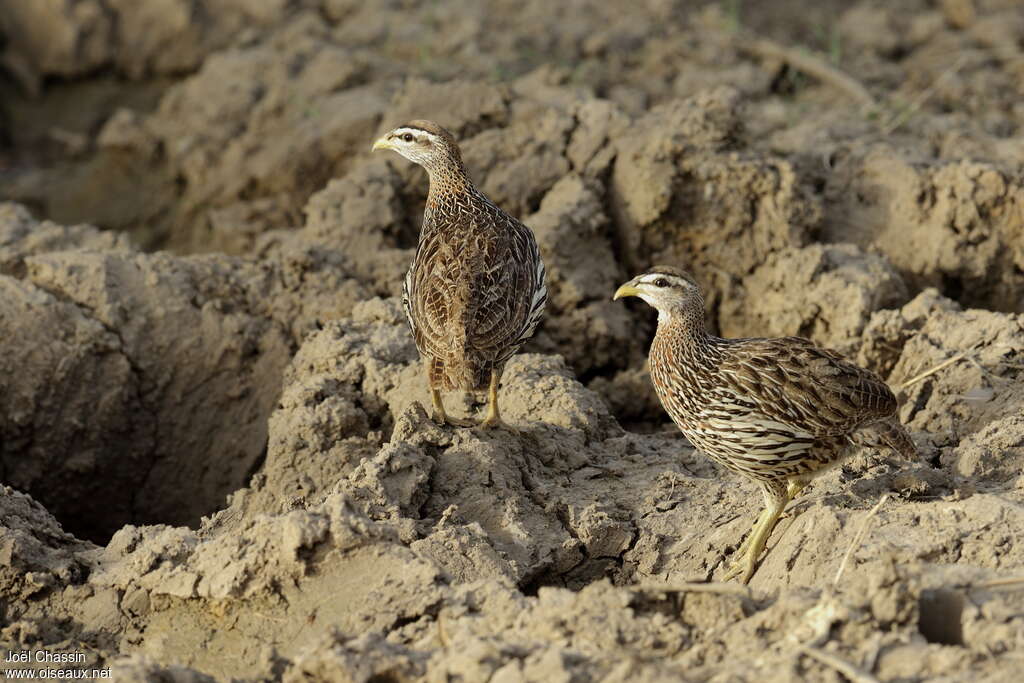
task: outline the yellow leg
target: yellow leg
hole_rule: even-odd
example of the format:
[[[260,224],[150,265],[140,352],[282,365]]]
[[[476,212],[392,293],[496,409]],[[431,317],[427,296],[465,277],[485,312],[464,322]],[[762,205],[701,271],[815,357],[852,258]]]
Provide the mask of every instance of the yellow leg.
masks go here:
[[[492,370],[488,394],[488,410],[485,418],[481,423],[481,427],[492,428],[508,428],[501,418],[498,406],[498,387],[500,380],[500,373],[496,370]]]
[[[724,575],[723,580],[727,581],[738,577],[742,583],[746,584],[751,578],[757,567],[758,561],[777,522],[789,499],[789,487],[783,490],[781,482],[764,482],[761,487],[765,500],[765,507],[754,526],[749,536],[741,546],[736,555],[736,559]]]
[[[434,408],[433,421],[440,425],[453,425],[457,427],[469,427],[473,425],[467,420],[461,420],[452,417],[444,411],[444,402],[441,398],[441,391],[430,383],[430,401]],[[430,382],[430,370],[428,367],[427,372],[427,382]]]
[[[787,497],[787,503],[797,496],[808,484],[808,481],[797,479],[790,479],[787,483],[786,495]]]
[[[433,420],[439,424],[444,425],[447,421],[447,415],[444,407],[442,398],[439,390],[431,386],[431,395],[433,407]]]
[[[746,535],[740,546],[734,554],[736,558],[742,557],[746,554],[751,543],[751,539],[754,537],[754,533],[761,523],[761,521],[765,514],[766,510],[762,510],[759,514],[750,530]]]
[[[809,481],[797,479],[790,479],[787,483],[786,495],[787,501],[787,505],[808,485]],[[793,511],[785,511],[779,518],[789,518],[794,517],[798,514]]]

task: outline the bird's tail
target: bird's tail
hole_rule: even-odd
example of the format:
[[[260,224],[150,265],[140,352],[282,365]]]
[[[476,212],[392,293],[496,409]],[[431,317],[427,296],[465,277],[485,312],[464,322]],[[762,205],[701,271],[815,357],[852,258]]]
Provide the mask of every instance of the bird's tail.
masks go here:
[[[470,354],[454,354],[446,359],[432,359],[429,372],[431,385],[446,390],[483,391],[489,386],[490,378],[490,364],[481,361]]]
[[[468,391],[482,391],[486,389],[490,380],[490,369],[489,364],[484,362],[471,352],[463,352],[459,357],[450,361],[447,365],[449,372],[449,380],[453,387]]]
[[[453,321],[452,337],[448,341],[447,356],[444,360],[444,382],[450,389],[474,392],[485,390],[490,382],[490,370],[493,364],[480,357],[481,353],[475,346],[471,340],[476,319],[476,313],[479,303],[474,301],[473,292],[468,281],[459,281],[449,318]],[[471,249],[468,259],[479,260],[480,255]]]

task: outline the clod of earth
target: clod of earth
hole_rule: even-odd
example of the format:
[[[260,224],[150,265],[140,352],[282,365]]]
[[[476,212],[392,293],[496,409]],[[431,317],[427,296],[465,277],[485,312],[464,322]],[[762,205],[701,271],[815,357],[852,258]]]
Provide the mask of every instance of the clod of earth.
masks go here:
[[[0,21],[0,205],[0,642],[13,651],[77,652],[117,680],[838,680],[998,679],[1013,675],[1024,641],[1024,478],[1024,111],[1020,104],[1023,17],[1013,0],[882,3],[631,3],[469,2],[372,4],[333,0],[216,3],[4,0]],[[761,502],[756,487],[723,471],[681,437],[660,406],[645,363],[656,320],[647,307],[610,300],[616,286],[658,262],[685,267],[704,287],[707,330],[724,337],[807,337],[883,377],[922,456],[912,463],[868,447],[814,480],[778,522],[749,586],[717,583]],[[429,187],[422,168],[368,152],[392,124],[426,115],[454,133],[478,190],[532,230],[547,271],[547,315],[502,375],[501,415],[516,431],[440,428],[426,415],[431,397],[399,297],[419,236]],[[449,397],[453,413],[477,408]]]

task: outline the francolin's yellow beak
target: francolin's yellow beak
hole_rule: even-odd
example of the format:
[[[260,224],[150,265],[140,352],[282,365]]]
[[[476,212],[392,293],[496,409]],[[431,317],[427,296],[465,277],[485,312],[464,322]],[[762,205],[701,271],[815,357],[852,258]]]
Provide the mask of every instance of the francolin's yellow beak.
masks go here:
[[[617,300],[624,297],[639,295],[639,290],[633,283],[633,279],[618,288],[614,294],[613,300]]]
[[[392,149],[392,145],[387,138],[387,135],[385,135],[375,141],[372,146],[371,151],[376,151],[382,149]]]

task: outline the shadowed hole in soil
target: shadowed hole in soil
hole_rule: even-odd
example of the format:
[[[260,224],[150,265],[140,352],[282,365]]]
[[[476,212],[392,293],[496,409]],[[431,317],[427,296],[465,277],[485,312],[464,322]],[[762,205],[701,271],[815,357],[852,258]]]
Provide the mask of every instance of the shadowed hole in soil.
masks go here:
[[[930,643],[949,645],[964,645],[961,616],[965,605],[965,597],[959,592],[945,589],[923,590],[919,602],[919,616],[918,629],[922,636]]]
[[[525,596],[536,597],[540,588],[549,587],[568,589],[575,592],[579,592],[591,584],[606,579],[617,585],[628,584],[631,578],[624,569],[620,558],[608,557],[586,557],[578,564],[567,571],[561,573],[548,570],[541,572],[519,588]]]
[[[956,301],[961,302],[964,292],[964,286],[961,279],[947,275],[943,275],[942,280],[942,293],[946,296]]]
[[[228,495],[245,486],[267,457],[268,420],[278,402],[282,374],[291,357],[287,338],[273,325],[244,313],[227,314],[195,303],[187,288],[158,284],[192,272],[182,266],[155,265],[151,259],[113,255],[101,263],[85,258],[65,262],[60,273],[82,272],[109,286],[109,292],[127,292],[122,304],[146,331],[140,335],[103,317],[66,294],[76,284],[73,278],[57,279],[48,287],[6,283],[10,301],[0,312],[3,318],[23,300],[39,301],[17,333],[7,337],[2,355],[25,371],[7,374],[0,412],[0,468],[5,483],[36,498],[72,535],[104,545],[123,525],[167,524],[197,526],[202,518],[224,507]],[[146,268],[154,284],[150,289],[139,285]],[[174,316],[163,315],[167,304],[176,307]],[[179,348],[165,342],[170,338],[182,343]]]
[[[367,683],[399,683],[405,679],[392,672],[382,672],[380,673],[376,673],[367,678]]]

